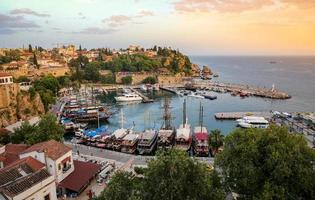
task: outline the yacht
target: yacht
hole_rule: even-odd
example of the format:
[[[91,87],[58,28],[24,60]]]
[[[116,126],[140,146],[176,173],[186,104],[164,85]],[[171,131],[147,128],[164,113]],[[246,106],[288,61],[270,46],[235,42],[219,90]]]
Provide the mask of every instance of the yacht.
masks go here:
[[[114,97],[117,102],[123,102],[138,101],[142,101],[142,97],[141,97],[137,94],[133,92],[129,92],[131,93],[124,93],[120,96]]]
[[[195,92],[192,92],[186,96],[191,97],[200,98],[204,99],[205,97],[197,92],[193,93]]]
[[[243,128],[268,128],[269,124],[269,123],[264,117],[250,116],[246,116],[241,119],[235,120],[238,122],[238,126],[239,126]]]
[[[129,153],[131,154],[135,153],[135,152],[137,149],[137,145],[139,138],[139,134],[138,134],[131,132],[127,134],[123,139],[121,145],[121,152],[125,153]]]
[[[182,150],[187,151],[189,150],[192,144],[192,136],[190,124],[187,123],[186,112],[186,100],[184,100],[183,107],[183,122],[180,126],[176,131],[175,143],[175,147]]]
[[[124,119],[123,110],[121,110],[120,117],[120,121],[121,127],[119,129],[115,130],[111,136],[110,140],[107,144],[107,148],[113,149],[116,150],[120,150],[122,141],[125,136],[131,131],[125,128],[124,127]]]

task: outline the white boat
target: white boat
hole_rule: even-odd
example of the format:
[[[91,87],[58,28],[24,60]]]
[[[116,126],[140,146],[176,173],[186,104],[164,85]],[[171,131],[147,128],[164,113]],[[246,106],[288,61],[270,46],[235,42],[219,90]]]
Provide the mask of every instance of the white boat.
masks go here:
[[[180,126],[176,131],[175,142],[175,146],[176,148],[181,150],[188,151],[190,148],[192,144],[192,134],[190,124],[187,123],[186,112],[186,100],[184,100],[183,107],[183,122]]]
[[[140,86],[140,90],[146,92],[148,90],[147,86],[143,84],[143,85]]]
[[[142,101],[142,97],[141,97],[137,94],[132,92],[130,93],[125,93],[120,96],[115,97],[115,100],[118,102],[123,102],[138,101]]]
[[[239,126],[243,128],[268,128],[269,124],[269,123],[264,117],[250,116],[246,116],[241,119],[235,120],[238,122],[238,126]]]
[[[204,99],[205,97],[204,96],[197,93],[192,92],[186,96],[191,97],[200,98]]]

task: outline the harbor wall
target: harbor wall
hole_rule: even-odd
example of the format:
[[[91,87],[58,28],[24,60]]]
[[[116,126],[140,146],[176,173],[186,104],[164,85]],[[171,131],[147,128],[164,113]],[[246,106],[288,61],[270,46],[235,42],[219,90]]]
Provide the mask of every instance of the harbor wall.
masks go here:
[[[153,73],[141,72],[132,73],[128,72],[119,72],[121,73],[116,73],[116,83],[120,84],[123,82],[121,81],[123,77],[131,76],[132,78],[132,84],[134,85],[141,84],[143,80],[147,78],[148,77],[157,77],[158,83],[162,85],[166,85],[182,83],[183,79],[183,76],[179,74],[175,75],[161,75]]]

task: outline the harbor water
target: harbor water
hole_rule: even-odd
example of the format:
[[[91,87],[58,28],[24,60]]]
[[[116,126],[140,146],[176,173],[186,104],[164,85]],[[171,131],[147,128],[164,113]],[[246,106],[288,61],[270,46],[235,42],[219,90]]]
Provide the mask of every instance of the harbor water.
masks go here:
[[[161,91],[150,94],[155,99],[154,103],[142,104],[144,103],[135,104],[119,105],[113,104],[113,108],[116,112],[109,120],[108,124],[110,132],[120,127],[120,111],[122,108],[125,118],[125,127],[135,126],[135,130],[142,131],[147,128],[159,128],[162,124],[162,108],[163,100],[165,95],[171,98],[172,115],[173,117],[172,123],[177,128],[182,121],[182,105],[184,98],[187,98],[187,111],[188,121],[194,128],[199,122],[199,106],[201,102],[204,107],[204,124],[208,130],[219,129],[226,135],[234,129],[236,124],[234,121],[222,121],[214,119],[214,114],[218,112],[241,112],[254,111],[261,112],[273,110],[292,112],[315,112],[315,57],[220,57],[198,56],[190,56],[192,62],[201,66],[206,65],[210,66],[214,73],[218,73],[220,77],[212,79],[215,81],[246,84],[255,86],[271,88],[274,83],[276,89],[279,89],[290,94],[293,98],[286,100],[274,100],[256,97],[248,97],[243,99],[238,96],[232,96],[228,93],[224,94],[218,93],[213,93],[218,97],[217,100],[210,100],[191,97],[181,97],[170,93]],[[115,93],[101,99],[108,102],[112,100]]]

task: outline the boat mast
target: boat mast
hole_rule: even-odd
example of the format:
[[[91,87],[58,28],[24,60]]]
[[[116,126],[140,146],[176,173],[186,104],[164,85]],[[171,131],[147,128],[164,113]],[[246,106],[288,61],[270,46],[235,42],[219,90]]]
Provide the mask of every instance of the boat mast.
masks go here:
[[[170,102],[169,98],[165,97],[164,100],[164,106],[163,104],[164,112],[163,118],[164,120],[164,128],[167,129],[171,129],[171,117],[170,106]]]
[[[186,113],[186,99],[184,99],[183,106],[183,122],[184,128],[187,122]]]
[[[121,129],[123,129],[124,122],[123,111],[121,108],[121,114],[120,118],[121,116],[120,121],[121,125]]]

